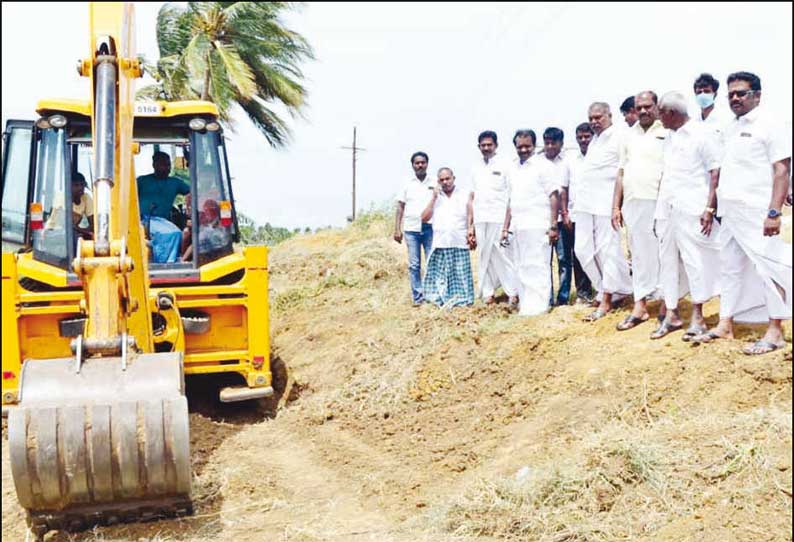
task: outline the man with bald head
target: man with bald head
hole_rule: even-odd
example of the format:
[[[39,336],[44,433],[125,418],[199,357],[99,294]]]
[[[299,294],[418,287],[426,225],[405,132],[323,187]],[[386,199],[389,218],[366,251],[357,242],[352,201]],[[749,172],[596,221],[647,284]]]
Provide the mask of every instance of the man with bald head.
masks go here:
[[[617,232],[625,224],[628,230],[628,237],[632,258],[632,281],[634,300],[633,312],[616,326],[619,331],[628,330],[646,321],[649,317],[647,310],[647,300],[657,296],[659,288],[659,245],[653,230],[655,209],[663,166],[663,147],[668,133],[658,118],[657,96],[652,90],[638,93],[634,100],[635,108],[638,115],[638,122],[628,129],[624,135],[620,149],[620,160],[613,198],[612,225]]]
[[[447,308],[462,305],[472,305],[474,301],[474,288],[469,251],[477,247],[473,227],[473,219],[471,198],[469,193],[456,186],[454,172],[448,167],[442,167],[438,172],[438,185],[434,188],[430,201],[421,214],[421,221],[427,222],[433,221],[434,227],[433,241],[423,285],[425,301]]]
[[[659,236],[661,279],[667,311],[666,317],[657,330],[651,334],[651,339],[658,339],[683,327],[678,308],[678,300],[687,293],[682,279],[686,279],[691,297],[693,309],[690,326],[683,339],[692,339],[700,336],[705,328],[702,306],[706,301],[719,294],[720,252],[718,241],[720,225],[713,219],[717,203],[716,191],[720,174],[719,149],[712,133],[701,123],[691,121],[687,113],[687,101],[681,93],[669,92],[661,98],[658,108],[661,121],[670,131],[664,147],[663,171],[656,212],[656,232]]]
[[[575,253],[588,277],[598,293],[599,307],[587,317],[586,321],[595,321],[605,316],[612,308],[613,296],[626,296],[632,291],[628,265],[623,252],[620,235],[611,226],[612,202],[619,161],[620,135],[612,123],[612,115],[608,104],[596,101],[588,109],[589,122],[595,134],[590,144],[577,178],[577,195],[575,211],[575,221],[578,229],[575,241]]]

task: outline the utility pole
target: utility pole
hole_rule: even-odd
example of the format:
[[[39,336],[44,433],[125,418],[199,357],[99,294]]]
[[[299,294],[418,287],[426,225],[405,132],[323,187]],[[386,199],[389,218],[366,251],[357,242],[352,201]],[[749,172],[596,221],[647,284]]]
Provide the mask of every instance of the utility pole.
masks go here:
[[[352,150],[352,213],[350,217],[348,217],[348,221],[353,222],[356,217],[356,169],[357,151],[365,151],[366,149],[357,146],[357,130],[355,126],[353,128],[353,140],[352,147],[347,147],[343,146],[339,148],[348,150]]]

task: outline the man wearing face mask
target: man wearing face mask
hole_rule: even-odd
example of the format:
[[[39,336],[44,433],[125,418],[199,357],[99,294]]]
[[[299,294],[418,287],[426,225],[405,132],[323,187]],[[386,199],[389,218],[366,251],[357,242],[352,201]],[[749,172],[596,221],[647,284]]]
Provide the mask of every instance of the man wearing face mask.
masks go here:
[[[729,106],[735,117],[726,127],[724,135],[725,154],[718,187],[719,213],[722,218],[720,242],[720,261],[721,281],[720,320],[716,328],[697,338],[701,343],[720,339],[733,339],[733,321],[752,322],[768,322],[767,331],[761,339],[744,347],[743,352],[748,355],[764,354],[787,347],[781,322],[792,319],[792,246],[781,239],[782,206],[789,189],[791,166],[791,131],[783,126],[776,114],[761,107],[761,79],[751,72],[735,72],[727,78]]]
[[[700,114],[695,116],[693,120],[702,123],[717,136],[718,141],[721,140],[721,134],[729,121],[720,112],[715,110],[715,105],[717,94],[719,87],[719,83],[710,73],[703,73],[694,81],[693,88],[695,96],[695,100],[700,108]]]

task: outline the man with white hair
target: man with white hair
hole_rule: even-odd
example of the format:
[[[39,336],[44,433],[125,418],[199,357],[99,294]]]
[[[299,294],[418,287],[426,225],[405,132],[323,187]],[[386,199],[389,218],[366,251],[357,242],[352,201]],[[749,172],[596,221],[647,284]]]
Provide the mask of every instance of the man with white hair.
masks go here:
[[[713,136],[702,123],[692,122],[688,116],[686,99],[679,92],[669,92],[661,98],[658,109],[662,123],[670,132],[664,147],[664,166],[656,212],[656,232],[659,236],[662,285],[667,311],[666,318],[651,335],[650,339],[658,339],[683,327],[678,308],[678,300],[686,294],[686,288],[681,287],[681,263],[687,280],[693,307],[691,323],[684,337],[686,341],[705,332],[705,324],[702,311],[703,303],[719,294],[719,246],[718,242],[719,224],[714,219],[717,198],[716,190],[719,179],[719,149]]]
[[[595,321],[605,316],[612,308],[613,295],[627,295],[632,291],[628,265],[622,248],[620,235],[611,227],[612,199],[619,161],[620,135],[612,123],[609,105],[602,102],[594,102],[588,110],[589,122],[595,133],[581,167],[577,180],[577,195],[575,213],[577,228],[575,243],[575,252],[598,295],[600,302],[598,308],[587,317],[586,321]]]
[[[757,355],[774,351],[785,346],[781,322],[792,318],[792,246],[780,239],[781,211],[789,189],[791,160],[790,131],[781,126],[770,112],[759,107],[761,96],[761,82],[757,75],[747,72],[735,72],[727,78],[729,105],[735,117],[724,131],[725,156],[719,186],[720,215],[722,220],[721,245],[722,286],[721,295],[720,321],[717,327],[698,338],[706,342],[719,338],[733,338],[733,321],[757,322],[768,321],[768,329],[761,339],[744,347],[744,354]]]
[[[659,244],[653,230],[654,217],[663,165],[663,147],[667,137],[667,130],[658,119],[657,96],[652,90],[638,93],[634,100],[635,108],[639,121],[627,130],[621,146],[620,161],[613,199],[612,225],[617,232],[625,224],[628,230],[628,238],[632,256],[632,279],[634,299],[634,310],[617,326],[617,330],[622,331],[630,329],[648,320],[647,299],[657,294],[659,283]]]

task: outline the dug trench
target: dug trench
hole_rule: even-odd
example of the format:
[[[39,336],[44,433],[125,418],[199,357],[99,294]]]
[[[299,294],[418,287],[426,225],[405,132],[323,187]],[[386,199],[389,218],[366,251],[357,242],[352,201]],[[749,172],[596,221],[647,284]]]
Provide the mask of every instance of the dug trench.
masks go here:
[[[285,370],[275,371],[280,397],[266,405],[221,405],[215,401],[211,383],[196,383],[189,391],[196,514],[188,518],[98,529],[82,534],[52,533],[51,541],[365,541],[656,541],[791,540],[792,425],[791,328],[786,326],[786,350],[750,359],[739,352],[740,344],[761,335],[759,327],[740,327],[736,340],[696,346],[682,342],[678,332],[658,341],[649,341],[650,323],[619,334],[613,328],[628,312],[624,307],[593,324],[582,323],[588,307],[561,307],[539,318],[519,318],[501,305],[443,311],[430,306],[410,307],[404,249],[389,239],[389,219],[373,215],[344,230],[297,236],[270,252],[272,353]],[[15,498],[3,439],[3,536],[8,540],[25,540],[24,518]],[[718,304],[705,307],[711,324],[717,316]]]

